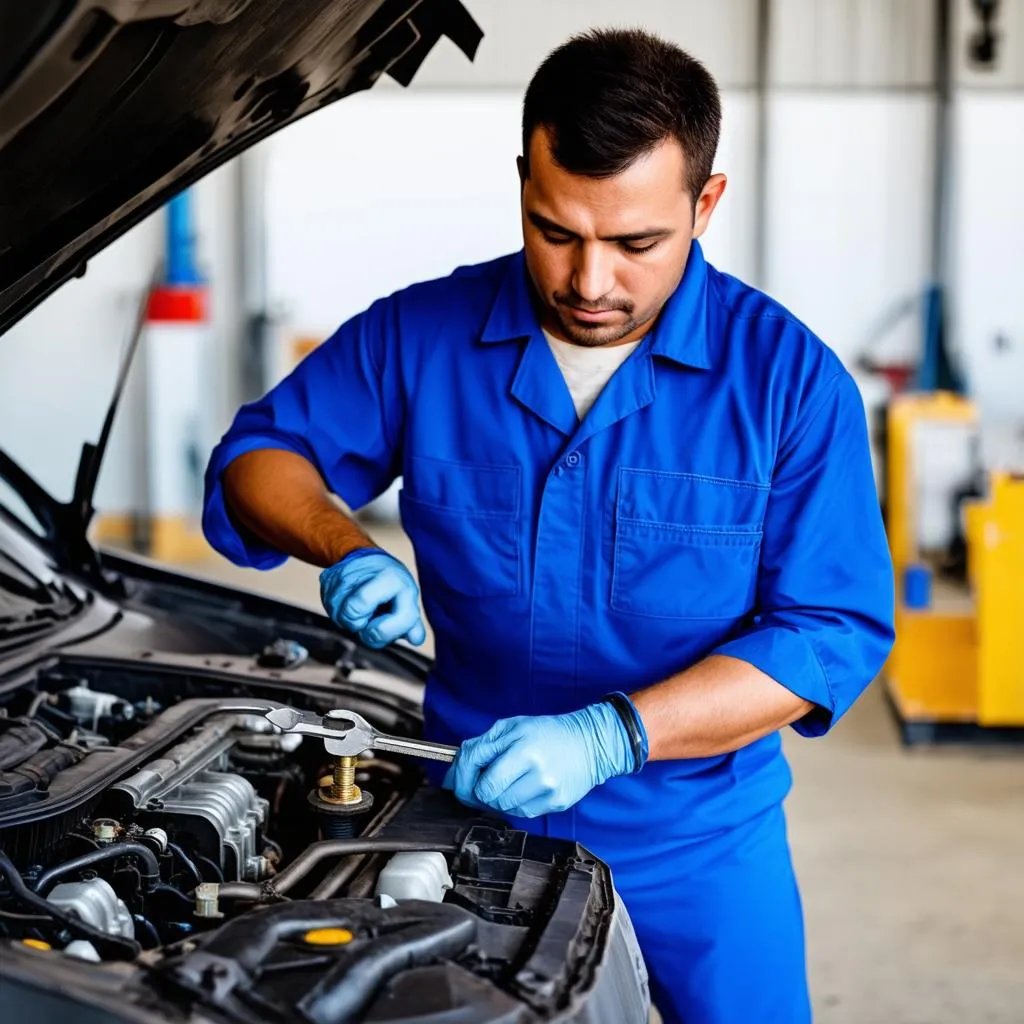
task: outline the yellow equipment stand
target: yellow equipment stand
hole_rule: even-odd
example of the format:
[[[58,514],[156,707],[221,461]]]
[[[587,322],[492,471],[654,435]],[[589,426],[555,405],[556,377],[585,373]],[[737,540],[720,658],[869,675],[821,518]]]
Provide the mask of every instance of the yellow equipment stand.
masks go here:
[[[896,642],[883,672],[887,689],[907,742],[929,742],[941,739],[1024,739],[1024,478],[996,473],[990,474],[986,498],[966,503],[965,514],[969,586],[961,588],[936,583],[930,607],[921,609],[906,607],[901,587],[906,567],[923,562],[915,533],[917,497],[913,461],[913,434],[921,422],[976,424],[976,409],[970,401],[945,393],[898,396],[890,405],[888,416],[888,536],[897,579]]]

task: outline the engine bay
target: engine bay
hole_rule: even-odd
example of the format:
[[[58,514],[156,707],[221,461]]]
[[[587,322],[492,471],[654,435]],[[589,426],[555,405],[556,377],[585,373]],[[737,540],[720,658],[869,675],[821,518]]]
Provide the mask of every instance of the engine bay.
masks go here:
[[[405,697],[337,675],[325,681],[240,678],[239,664],[206,659],[205,668],[63,655],[10,691],[0,706],[0,938],[0,972],[12,1002],[35,1020],[42,1000],[53,1003],[52,1015],[102,1008],[104,1020],[377,1021],[631,1019],[646,999],[643,970],[627,918],[617,905],[608,869],[573,842],[531,835],[458,804],[448,792],[427,784],[423,766],[412,758],[372,751],[358,760],[349,783],[361,797],[340,810],[325,803],[335,765],[315,738],[279,731],[263,715],[282,700],[320,714],[343,705],[396,736],[418,735],[419,708]],[[286,644],[263,654],[284,671],[303,660],[303,649]]]

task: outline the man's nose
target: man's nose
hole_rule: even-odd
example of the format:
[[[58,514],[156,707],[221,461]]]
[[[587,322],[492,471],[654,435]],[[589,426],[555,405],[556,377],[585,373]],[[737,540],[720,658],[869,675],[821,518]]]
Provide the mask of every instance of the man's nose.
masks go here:
[[[609,254],[602,252],[602,246],[586,243],[579,246],[575,263],[572,282],[573,289],[580,298],[589,303],[595,303],[613,291],[614,279],[612,260]]]

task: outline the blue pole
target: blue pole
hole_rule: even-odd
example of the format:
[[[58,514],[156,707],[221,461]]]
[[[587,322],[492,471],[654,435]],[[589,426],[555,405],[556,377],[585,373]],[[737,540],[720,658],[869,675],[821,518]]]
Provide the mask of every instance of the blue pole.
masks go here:
[[[173,286],[190,286],[203,282],[195,261],[195,235],[193,221],[192,192],[188,189],[170,200],[167,207],[166,240],[166,284]]]
[[[917,389],[927,392],[935,391],[939,386],[940,352],[942,341],[943,315],[943,294],[940,285],[932,284],[926,291],[924,298],[924,336],[921,361],[918,371]]]

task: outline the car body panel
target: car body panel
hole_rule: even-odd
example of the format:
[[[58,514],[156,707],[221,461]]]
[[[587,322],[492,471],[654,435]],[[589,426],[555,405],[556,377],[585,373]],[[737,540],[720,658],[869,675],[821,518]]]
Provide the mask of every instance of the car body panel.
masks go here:
[[[0,334],[70,277],[84,273],[88,259],[179,192],[234,156],[288,124],[351,93],[371,87],[384,73],[407,85],[437,40],[446,35],[471,57],[482,34],[459,0],[172,0],[49,0],[5,6],[4,52],[0,68],[0,189],[3,231],[0,237]]]

